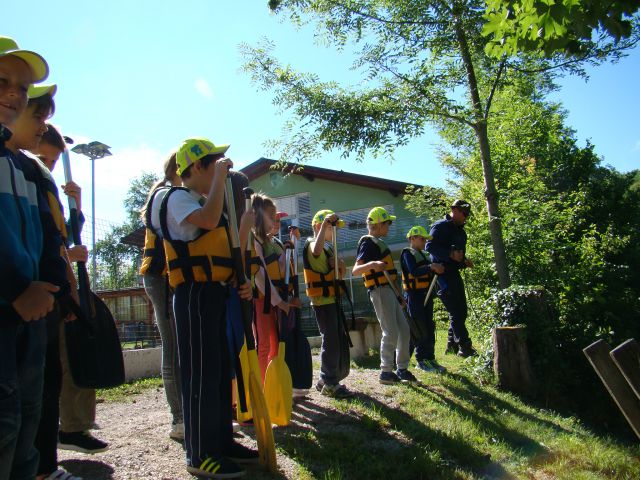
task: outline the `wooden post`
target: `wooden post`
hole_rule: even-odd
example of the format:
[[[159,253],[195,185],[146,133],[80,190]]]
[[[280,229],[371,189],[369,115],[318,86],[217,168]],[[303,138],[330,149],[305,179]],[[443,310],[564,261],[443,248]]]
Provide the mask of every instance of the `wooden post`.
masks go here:
[[[599,340],[583,349],[584,354],[586,355],[594,369],[620,409],[637,436],[640,438],[640,401],[636,396],[620,371],[614,363],[609,353],[610,349],[609,345],[603,340]]]
[[[522,326],[514,327],[496,327],[493,332],[494,363],[493,364],[499,387],[503,388],[510,391],[520,393],[530,393],[533,386],[533,375],[526,342],[526,329]]]
[[[640,400],[640,347],[638,343],[635,339],[629,339],[610,352],[611,357],[635,394]]]

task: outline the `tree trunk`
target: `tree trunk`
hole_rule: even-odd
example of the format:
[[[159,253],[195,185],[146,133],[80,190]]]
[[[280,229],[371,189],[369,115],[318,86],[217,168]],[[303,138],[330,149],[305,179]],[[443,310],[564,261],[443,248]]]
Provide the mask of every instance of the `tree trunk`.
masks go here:
[[[495,185],[490,149],[487,130],[487,125],[485,121],[480,121],[475,130],[480,148],[482,167],[483,167],[484,189],[489,222],[489,227],[496,267],[499,285],[501,289],[507,288],[511,284],[505,247],[502,232],[497,193]]]
[[[532,392],[533,382],[533,376],[526,341],[526,331],[525,327],[496,327],[493,332],[494,364],[494,370],[500,387],[509,391],[526,394]]]
[[[474,115],[474,128],[480,151],[483,171],[485,196],[489,221],[489,227],[500,289],[508,288],[511,284],[502,232],[497,193],[495,185],[486,121],[484,117],[483,107],[480,96],[472,58],[470,54],[467,39],[461,21],[457,18],[455,25],[460,52],[465,68],[467,76],[467,85],[472,103]]]

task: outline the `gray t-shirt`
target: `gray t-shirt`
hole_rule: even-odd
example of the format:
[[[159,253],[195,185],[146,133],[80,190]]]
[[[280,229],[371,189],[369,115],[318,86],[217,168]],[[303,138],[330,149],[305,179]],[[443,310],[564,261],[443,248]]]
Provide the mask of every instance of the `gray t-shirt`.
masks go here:
[[[192,213],[202,207],[200,202],[203,196],[194,191],[176,190],[169,198],[167,208],[167,227],[172,239],[186,241],[190,241],[196,238],[201,232],[200,228],[185,220]],[[161,235],[159,214],[161,205],[164,198],[169,189],[164,187],[156,195],[152,204],[151,219],[152,227],[155,232]]]

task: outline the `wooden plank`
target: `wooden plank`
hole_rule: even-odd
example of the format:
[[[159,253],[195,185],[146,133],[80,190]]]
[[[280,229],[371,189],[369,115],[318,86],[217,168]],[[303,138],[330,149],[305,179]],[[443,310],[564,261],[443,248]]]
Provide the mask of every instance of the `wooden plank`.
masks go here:
[[[640,439],[640,401],[635,395],[628,383],[609,355],[610,349],[609,345],[603,340],[598,340],[582,350],[587,358],[632,428]]]
[[[640,346],[635,339],[629,339],[610,352],[610,355],[617,366],[638,398],[640,399]]]

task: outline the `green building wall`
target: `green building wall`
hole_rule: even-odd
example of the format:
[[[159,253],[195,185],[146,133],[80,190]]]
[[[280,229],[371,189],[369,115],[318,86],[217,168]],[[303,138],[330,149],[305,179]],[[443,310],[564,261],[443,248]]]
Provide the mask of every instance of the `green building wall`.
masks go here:
[[[402,194],[394,197],[390,192],[372,188],[315,178],[312,182],[301,175],[295,174],[284,176],[279,172],[268,172],[251,182],[251,187],[256,191],[261,191],[274,198],[309,192],[311,212],[315,212],[322,209],[330,209],[336,211],[344,211],[383,205],[393,205],[396,217],[411,217],[412,213],[406,210]]]

